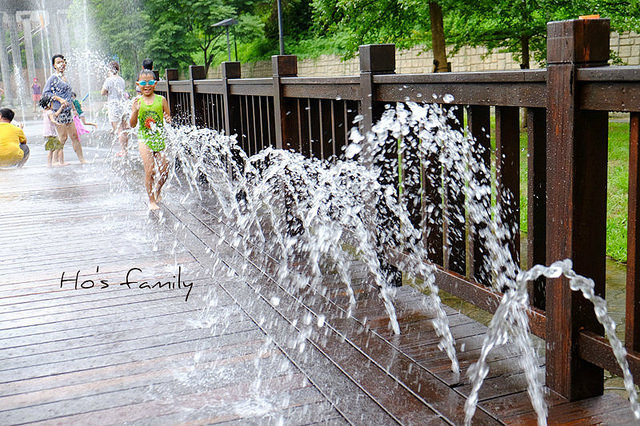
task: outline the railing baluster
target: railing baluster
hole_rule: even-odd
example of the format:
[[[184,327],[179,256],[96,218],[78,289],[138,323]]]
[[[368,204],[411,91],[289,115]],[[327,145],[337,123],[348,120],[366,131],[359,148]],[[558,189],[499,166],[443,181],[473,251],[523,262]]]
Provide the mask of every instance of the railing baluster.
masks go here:
[[[631,113],[630,124],[629,159],[628,221],[627,262],[625,329],[625,343],[628,350],[640,352],[640,272],[638,268],[640,264],[640,239],[638,238],[640,214],[640,154],[639,150],[640,138],[640,112]]]
[[[257,153],[252,133],[254,129],[251,122],[250,109],[250,96],[246,95],[243,96],[245,109],[243,111],[244,114],[243,117],[245,121],[245,128],[247,140],[247,144],[250,148],[252,155]]]
[[[426,248],[428,257],[431,262],[442,266],[444,263],[444,251],[443,206],[443,192],[442,169],[440,161],[441,147],[437,145],[425,150],[424,161],[421,166],[422,172],[422,187],[421,209],[422,221],[421,226],[422,232],[423,244]]]
[[[496,167],[497,189],[496,193],[499,218],[499,223],[512,234],[501,242],[507,245],[513,262],[518,268],[520,257],[520,232],[519,228],[520,208],[520,169],[519,111],[518,107],[510,107],[498,106],[496,110]],[[510,271],[514,274],[508,279],[515,279],[516,270]]]
[[[213,128],[219,131],[224,131],[224,126],[220,119],[222,108],[223,110],[223,104],[222,95],[217,94],[212,95],[212,100],[214,104],[211,110],[211,120],[215,124]]]
[[[331,106],[331,100],[323,99],[318,101],[320,118],[319,122],[320,126],[320,137],[322,149],[322,158],[327,159],[333,155],[332,123]]]
[[[464,184],[462,176],[450,169],[446,169],[444,173],[445,197],[445,229],[446,235],[445,260],[447,268],[462,275],[466,275],[466,232]],[[445,107],[451,108],[457,120],[449,120],[449,124],[452,130],[462,131],[462,127],[464,120],[463,109],[460,107]]]
[[[223,96],[219,94],[212,95],[212,100],[214,104],[211,111],[212,120],[215,124],[214,129],[220,131],[224,131],[224,119],[220,120],[223,116],[222,113],[224,106]]]
[[[210,104],[208,108],[208,121],[207,126],[213,129],[219,130],[220,129],[216,114],[219,108],[218,101],[218,96],[214,94],[209,94],[207,101]]]
[[[528,108],[527,113],[528,151],[528,190],[527,194],[528,204],[527,254],[528,258],[527,269],[537,264],[546,264],[545,242],[546,234],[546,151],[547,147],[546,138],[546,110],[542,108]],[[545,309],[545,280],[541,278],[532,283],[531,292],[530,290],[532,304],[539,309]]]
[[[245,118],[245,107],[246,101],[245,96],[238,96],[239,102],[239,117],[241,133],[238,136],[244,151],[250,156],[253,155],[250,144],[248,143],[247,132],[247,124]]]
[[[225,118],[224,95],[216,95],[216,97],[218,101],[218,106],[215,111],[216,113],[218,125],[218,130],[223,132],[226,128],[224,122]]]
[[[265,120],[263,112],[263,97],[261,96],[257,96],[258,106],[258,126],[260,130],[260,143],[261,149],[264,149],[266,145],[265,142],[265,135],[264,128]]]
[[[259,136],[259,130],[256,121],[256,111],[255,100],[256,96],[250,96],[251,102],[250,114],[251,118],[254,144],[256,153],[260,152],[262,148],[261,143]]]
[[[310,155],[319,158],[316,151],[317,147],[316,148],[317,142],[315,136],[316,132],[314,131],[317,126],[317,122],[314,122],[312,115],[312,106],[310,98],[306,98],[307,103],[305,116],[308,124],[309,149]]]
[[[343,118],[344,146],[345,144],[345,146],[349,144],[349,133],[352,126],[351,125],[348,113],[348,105],[347,101],[342,101],[344,111]]]
[[[275,147],[276,136],[276,132],[275,125],[276,127],[275,115],[274,102],[273,97],[269,97],[270,119],[270,123],[273,123],[270,127],[270,131],[271,145]],[[297,119],[297,114],[296,116],[297,111],[295,111],[294,114],[294,119]],[[300,144],[300,140],[298,140],[298,147]],[[295,105],[293,108],[295,109]]]
[[[475,142],[473,154],[475,162],[484,166],[477,169],[473,178],[480,186],[490,185],[491,152],[490,133],[490,108],[487,106],[468,106],[468,127]],[[472,258],[470,275],[475,281],[487,285],[491,285],[491,276],[489,264],[489,254],[486,244],[486,239],[481,235],[487,224],[482,222],[473,224],[470,237],[470,249]],[[488,192],[475,200],[476,205],[488,212],[491,204],[491,195],[489,190]]]
[[[401,183],[402,193],[401,200],[405,205],[409,214],[410,221],[417,230],[421,230],[422,222],[421,198],[422,193],[421,182],[421,163],[418,148],[419,142],[415,134],[410,134],[402,138],[401,142],[400,153],[402,185]],[[420,241],[411,241],[412,246]]]
[[[203,117],[202,96],[197,93],[195,84],[195,80],[200,80],[206,78],[204,66],[196,65],[189,65],[189,78],[190,82],[189,91],[190,118],[191,118],[190,123],[195,126],[203,126]]]
[[[176,117],[175,116],[177,112],[175,99],[174,95],[171,90],[171,81],[178,80],[178,69],[165,69],[165,76],[166,84],[167,88],[166,97],[169,107],[170,112],[172,117]]]
[[[306,156],[307,154],[305,148],[304,150],[305,144],[306,130],[304,130],[306,121],[305,120],[306,115],[302,114],[304,113],[303,107],[301,104],[301,99],[297,97],[296,102],[296,107],[298,126],[297,125],[299,143],[298,152],[299,152]]]
[[[336,128],[336,116],[335,118],[336,110],[335,105],[336,101],[332,99],[328,102],[330,102],[331,132],[331,155],[337,156],[336,135],[337,135]]]

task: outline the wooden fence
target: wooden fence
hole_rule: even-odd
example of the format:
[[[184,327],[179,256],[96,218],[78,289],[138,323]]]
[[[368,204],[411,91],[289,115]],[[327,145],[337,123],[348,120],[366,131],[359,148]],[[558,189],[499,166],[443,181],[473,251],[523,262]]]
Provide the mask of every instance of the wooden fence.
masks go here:
[[[306,155],[321,158],[340,156],[354,118],[361,114],[360,128],[366,133],[383,111],[385,104],[408,101],[444,103],[444,95],[452,94],[460,123],[465,123],[478,144],[488,148],[478,159],[488,165],[494,160],[497,174],[494,198],[515,213],[503,218],[509,226],[519,226],[519,197],[503,198],[504,191],[520,195],[520,111],[526,108],[528,145],[528,224],[526,265],[545,264],[571,257],[576,272],[594,279],[598,296],[605,295],[605,263],[608,112],[612,111],[630,112],[629,202],[625,342],[633,376],[640,380],[640,247],[638,217],[640,210],[639,184],[640,92],[640,67],[607,67],[609,56],[609,21],[605,19],[552,22],[548,24],[548,69],[499,72],[394,75],[395,49],[393,45],[360,46],[360,76],[321,78],[298,78],[296,56],[273,56],[273,78],[241,79],[239,62],[222,63],[222,79],[206,81],[202,66],[190,66],[190,79],[178,82],[176,70],[169,70],[157,89],[168,98],[172,114],[178,121],[238,134],[243,149],[250,155],[268,146],[296,150]],[[529,311],[532,332],[546,340],[546,385],[572,401],[603,393],[603,369],[620,373],[610,348],[588,302],[571,290],[565,278],[536,283],[532,293],[535,306]],[[497,307],[501,296],[488,288],[487,252],[480,234],[473,234],[467,222],[455,217],[465,217],[465,200],[443,187],[448,170],[421,170],[417,161],[402,169],[406,178],[428,172],[444,178],[430,184],[428,180],[407,178],[404,199],[415,224],[421,227],[431,260],[439,265],[437,284],[446,291],[492,313]],[[508,244],[514,260],[520,260],[519,232]],[[490,128],[492,107],[495,115],[495,152],[491,152]],[[403,254],[390,249],[386,260],[394,264]],[[423,221],[428,206],[430,217],[442,220]],[[445,207],[461,214],[443,214]]]

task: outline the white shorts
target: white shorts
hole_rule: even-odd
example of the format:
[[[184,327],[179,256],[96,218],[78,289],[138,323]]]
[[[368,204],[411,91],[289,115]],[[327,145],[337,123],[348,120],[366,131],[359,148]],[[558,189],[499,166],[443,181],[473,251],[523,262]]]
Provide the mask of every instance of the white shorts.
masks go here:
[[[129,116],[129,113],[125,103],[118,103],[112,102],[114,103],[108,103],[107,107],[108,109],[108,117],[110,122],[115,123],[119,123],[123,121],[128,120]]]

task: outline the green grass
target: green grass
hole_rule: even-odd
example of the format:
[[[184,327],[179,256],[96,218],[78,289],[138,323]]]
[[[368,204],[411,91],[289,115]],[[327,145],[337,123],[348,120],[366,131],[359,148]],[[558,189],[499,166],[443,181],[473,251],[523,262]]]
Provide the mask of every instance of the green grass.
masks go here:
[[[619,262],[627,262],[627,215],[628,181],[629,122],[626,118],[623,122],[616,122],[610,121],[609,126],[607,209],[606,255]],[[520,199],[521,207],[520,224],[522,232],[527,232],[528,227],[527,218],[527,138],[526,131],[522,131],[520,140],[521,152],[521,194]]]
[[[628,185],[629,129],[629,121],[623,122],[609,122],[609,145],[607,203],[607,255],[620,262],[627,262],[627,241]]]

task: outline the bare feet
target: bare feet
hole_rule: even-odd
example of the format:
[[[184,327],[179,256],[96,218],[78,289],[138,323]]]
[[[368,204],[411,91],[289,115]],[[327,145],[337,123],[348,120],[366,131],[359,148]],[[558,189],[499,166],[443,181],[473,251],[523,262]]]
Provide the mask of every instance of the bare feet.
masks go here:
[[[149,210],[153,210],[152,211],[160,209],[159,205],[155,202],[150,202],[149,205]]]
[[[116,154],[117,157],[127,157],[128,154],[127,151],[121,151]]]

